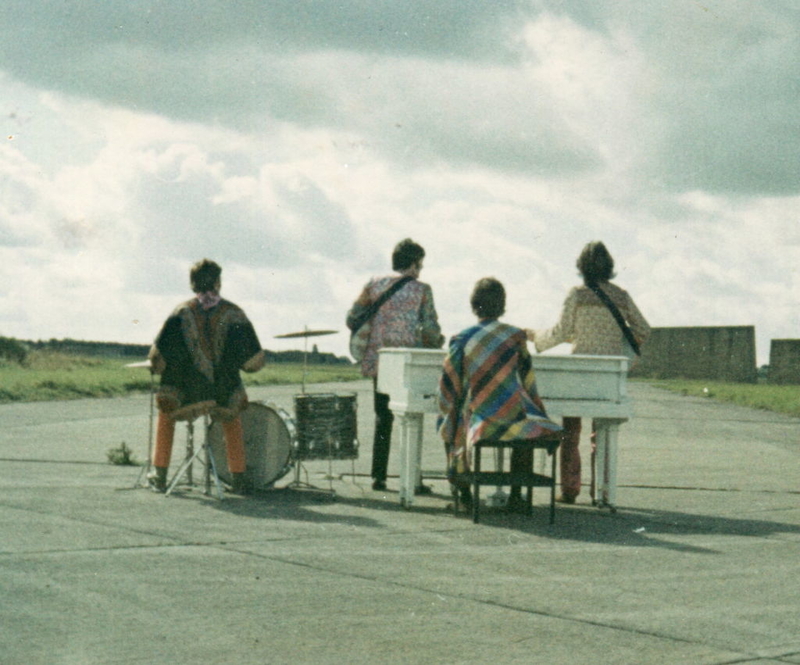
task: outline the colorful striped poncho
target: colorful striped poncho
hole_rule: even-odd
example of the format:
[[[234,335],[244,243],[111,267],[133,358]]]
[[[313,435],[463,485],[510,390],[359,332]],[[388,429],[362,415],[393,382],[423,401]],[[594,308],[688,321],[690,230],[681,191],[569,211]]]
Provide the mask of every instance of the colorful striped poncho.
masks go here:
[[[480,439],[489,438],[499,440],[533,438],[563,429],[548,418],[543,405],[537,393],[534,373],[524,331],[496,320],[486,320],[463,331],[451,339],[440,382],[438,397],[440,415],[437,424],[439,432],[448,447],[451,474],[469,471],[472,446]]]

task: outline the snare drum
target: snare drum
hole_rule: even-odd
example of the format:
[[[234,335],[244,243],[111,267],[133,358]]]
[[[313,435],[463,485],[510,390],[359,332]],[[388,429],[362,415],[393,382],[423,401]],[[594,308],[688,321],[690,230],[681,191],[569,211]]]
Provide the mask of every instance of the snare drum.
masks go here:
[[[292,468],[291,457],[296,438],[296,429],[293,419],[286,411],[272,404],[250,402],[248,406],[240,415],[242,422],[246,464],[246,480],[257,490],[270,488],[278,480],[287,474]],[[228,468],[226,450],[222,427],[220,421],[213,421],[208,433],[211,452],[219,478],[231,485],[232,478]]]
[[[356,459],[358,455],[357,422],[356,413],[357,409],[356,394],[345,394],[318,393],[295,395],[295,412],[298,425],[298,433],[295,449],[295,458],[299,460],[312,459]]]

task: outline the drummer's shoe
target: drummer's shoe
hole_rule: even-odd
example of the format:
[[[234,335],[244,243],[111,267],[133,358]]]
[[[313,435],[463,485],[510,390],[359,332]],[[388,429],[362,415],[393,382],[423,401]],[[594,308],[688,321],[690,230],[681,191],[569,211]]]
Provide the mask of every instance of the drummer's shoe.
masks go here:
[[[253,491],[253,487],[249,480],[244,472],[235,472],[231,474],[231,492],[240,495],[250,495]]]
[[[422,484],[421,484],[415,488],[414,493],[416,495],[430,495],[434,493],[432,487]]]
[[[372,489],[375,491],[385,491],[386,489],[386,484],[385,480],[381,480],[375,479],[372,484]]]
[[[165,493],[167,484],[167,473],[168,469],[165,467],[158,467],[154,466],[149,474],[147,478],[150,489],[155,492],[160,493]]]
[[[561,494],[556,498],[556,502],[566,504],[575,504],[576,500],[576,497],[571,495]]]

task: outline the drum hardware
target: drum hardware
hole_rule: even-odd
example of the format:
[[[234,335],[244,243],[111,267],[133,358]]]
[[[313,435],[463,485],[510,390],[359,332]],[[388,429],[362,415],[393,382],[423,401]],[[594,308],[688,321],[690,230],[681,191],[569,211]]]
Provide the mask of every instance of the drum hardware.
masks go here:
[[[338,332],[334,330],[308,330],[307,325],[304,331],[284,334],[275,336],[275,339],[304,338],[303,366],[302,383],[302,392],[305,393],[305,387],[307,371],[307,351],[308,337],[334,334]]]
[[[218,500],[223,500],[223,492],[215,460],[210,450],[209,431],[211,426],[208,413],[203,413],[204,440],[202,445],[195,449],[194,442],[194,420],[187,420],[187,440],[185,457],[172,479],[168,482],[165,495],[169,496],[185,474],[188,485],[193,485],[193,465],[195,461],[199,461],[199,456],[205,452],[203,464],[205,471],[204,477],[205,485],[204,494],[211,495],[211,482],[213,478]]]
[[[193,485],[193,464],[198,458],[201,452],[206,451],[205,468],[205,494],[210,495],[211,491],[211,481],[214,480],[218,498],[222,501],[222,489],[213,460],[208,454],[208,416],[205,415],[205,440],[202,446],[195,451],[194,444],[194,421],[187,421],[187,429],[186,448],[184,460],[170,482],[168,481],[166,495],[170,494],[181,479],[185,475],[187,485]],[[147,461],[138,475],[134,488],[149,488],[148,477],[153,467],[152,460],[154,444],[155,398],[157,386],[150,359],[143,361],[126,364],[125,367],[132,368],[149,368],[151,378],[149,402],[149,420]]]
[[[150,359],[148,360],[126,364],[125,367],[132,368],[146,368],[150,369],[149,421],[147,461],[140,472],[134,485],[134,489],[141,487],[148,487],[148,476],[152,467],[151,461],[153,453],[153,436],[155,417],[155,399],[156,389],[155,374],[152,372]]]
[[[357,402],[355,393],[340,395],[329,393],[302,393],[295,396],[294,400],[296,417],[298,425],[298,433],[294,448],[294,458],[297,462],[294,487],[310,486],[300,482],[300,472],[303,460],[328,459],[328,479],[330,483],[335,477],[332,471],[332,460],[351,459],[355,475],[354,461],[358,455],[357,424]]]

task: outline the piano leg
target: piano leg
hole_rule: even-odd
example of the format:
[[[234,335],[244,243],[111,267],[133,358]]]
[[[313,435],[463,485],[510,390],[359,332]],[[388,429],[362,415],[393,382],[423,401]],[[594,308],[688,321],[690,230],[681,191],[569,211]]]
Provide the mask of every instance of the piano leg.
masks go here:
[[[414,500],[414,492],[416,487],[421,484],[421,461],[422,451],[423,413],[398,413],[394,413],[398,421],[400,436],[400,502],[403,507],[409,508]]]
[[[593,503],[599,507],[608,507],[612,512],[616,512],[616,492],[617,480],[616,476],[617,460],[617,446],[619,426],[624,419],[604,419],[595,419],[596,427],[596,444],[597,448],[596,463],[597,488]]]

